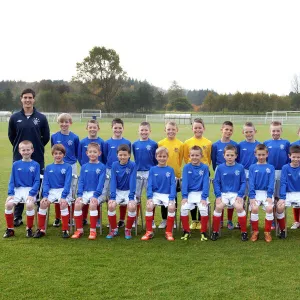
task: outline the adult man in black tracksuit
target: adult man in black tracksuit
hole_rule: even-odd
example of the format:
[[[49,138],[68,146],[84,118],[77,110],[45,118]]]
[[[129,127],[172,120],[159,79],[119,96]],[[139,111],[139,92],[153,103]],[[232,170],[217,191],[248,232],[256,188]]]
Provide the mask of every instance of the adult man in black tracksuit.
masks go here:
[[[44,168],[44,146],[49,142],[50,136],[50,131],[47,119],[44,115],[40,113],[34,108],[35,96],[35,92],[31,89],[25,89],[22,93],[20,98],[22,103],[22,110],[14,114],[10,117],[8,129],[8,136],[10,141],[13,146],[13,161],[19,160],[22,158],[18,150],[19,143],[24,140],[28,140],[33,143],[34,151],[31,158],[40,164],[41,174],[43,174]],[[22,223],[22,213],[24,208],[24,204],[19,204],[15,207],[14,216],[14,226],[20,226]]]

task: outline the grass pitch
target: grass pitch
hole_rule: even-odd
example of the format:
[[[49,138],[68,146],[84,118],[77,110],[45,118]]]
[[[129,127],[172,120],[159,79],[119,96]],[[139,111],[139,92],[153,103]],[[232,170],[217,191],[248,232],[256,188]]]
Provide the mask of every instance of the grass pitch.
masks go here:
[[[180,240],[180,233],[175,231],[175,242],[167,242],[164,238],[164,230],[157,230],[154,240],[146,242],[139,241],[140,235],[129,241],[125,240],[121,229],[121,236],[111,240],[105,240],[106,228],[103,236],[98,236],[96,241],[87,241],[89,227],[85,227],[85,236],[79,240],[62,240],[59,230],[50,226],[46,237],[38,240],[25,238],[25,225],[16,229],[16,237],[8,239],[0,239],[0,279],[0,299],[150,299],[283,299],[295,299],[299,297],[299,230],[289,230],[287,240],[278,240],[273,232],[273,242],[267,245],[263,239],[263,214],[260,214],[260,223],[261,239],[256,243],[240,241],[240,234],[238,230],[230,231],[223,229],[221,238],[217,241],[200,242],[200,233],[196,231],[192,233],[192,238],[185,242]],[[0,151],[2,159],[0,183],[2,214],[0,218],[0,233],[5,231],[4,206],[11,165],[12,149],[7,137],[7,123],[0,123]],[[137,132],[138,124],[125,122],[124,136],[134,142],[138,137]],[[220,125],[207,125],[205,136],[214,142],[220,138]],[[164,138],[163,124],[152,124],[152,139],[157,141]],[[293,141],[297,140],[297,128],[293,126],[286,126],[282,137]],[[190,126],[180,125],[178,137],[183,141],[193,135]],[[74,123],[71,129],[82,138],[86,136],[85,123]],[[263,141],[269,138],[268,126],[262,125],[258,129],[257,140]],[[106,122],[101,125],[100,135],[104,140],[111,136],[110,124]],[[234,140],[239,141],[243,139],[241,126],[235,126]],[[49,144],[46,149],[46,164],[52,162]],[[58,131],[58,124],[51,123],[51,133]],[[156,224],[160,221],[160,209],[156,209]],[[289,226],[292,222],[291,211],[289,213]],[[53,207],[49,221],[53,222]]]

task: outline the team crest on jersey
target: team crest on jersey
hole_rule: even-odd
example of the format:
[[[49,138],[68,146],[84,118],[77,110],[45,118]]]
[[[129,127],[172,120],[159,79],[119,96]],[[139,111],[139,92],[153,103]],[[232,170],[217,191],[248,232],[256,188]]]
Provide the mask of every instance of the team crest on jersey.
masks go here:
[[[100,174],[101,171],[98,167],[96,170],[96,174]]]
[[[149,152],[151,149],[151,145],[147,145],[146,148]]]
[[[72,140],[68,140],[67,144],[70,146],[74,145],[73,144],[73,141]]]
[[[179,152],[179,149],[178,148],[174,148],[174,152]]]
[[[126,174],[130,174],[130,169],[129,168],[125,168],[127,169],[125,170]]]
[[[36,126],[37,125],[40,123],[40,120],[37,118],[33,118],[33,122]]]
[[[203,170],[200,170],[199,173],[200,176],[203,176],[204,172]]]
[[[270,168],[266,168],[266,173],[270,173],[271,172]]]
[[[168,179],[171,175],[171,173],[170,172],[166,172],[166,176]]]
[[[236,176],[239,176],[240,175],[240,171],[238,170],[236,170],[235,173]]]
[[[282,144],[280,144],[280,149],[283,150],[284,149],[284,145]]]
[[[202,148],[204,150],[208,147],[204,145],[200,148]]]
[[[35,171],[35,167],[33,166],[32,165],[29,169],[30,172],[34,172]]]
[[[62,168],[64,169],[61,169],[61,174],[66,174],[66,169]]]

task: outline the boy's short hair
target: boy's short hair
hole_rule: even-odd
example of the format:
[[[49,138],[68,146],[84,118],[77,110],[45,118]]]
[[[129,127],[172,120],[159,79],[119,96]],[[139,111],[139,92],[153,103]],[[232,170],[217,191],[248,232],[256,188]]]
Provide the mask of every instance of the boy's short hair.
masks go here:
[[[150,130],[151,128],[151,126],[149,122],[148,122],[145,121],[141,122],[139,126],[147,126]]]
[[[165,127],[168,125],[174,126],[174,127],[178,128],[177,123],[174,121],[169,121],[165,123]]]
[[[233,123],[230,121],[224,121],[222,125],[222,127],[226,126],[230,126],[233,127]]]
[[[201,147],[197,145],[195,145],[191,147],[189,151],[191,152],[192,150],[196,151],[200,151],[201,156],[203,152]]]
[[[91,148],[95,148],[100,152],[101,152],[100,145],[99,144],[95,142],[92,142],[88,144],[87,150]]]
[[[118,118],[114,118],[112,121],[111,125],[112,127],[116,124],[121,124],[122,126],[123,127],[124,127],[124,123],[122,119]]]
[[[245,128],[246,127],[253,127],[254,131],[255,130],[255,126],[254,126],[253,122],[248,121],[246,122],[245,123],[243,127],[244,130]]]
[[[98,121],[94,119],[91,119],[87,121],[86,129],[87,127],[88,129],[88,125],[89,123],[97,125],[98,129],[99,127],[100,129]]]
[[[270,125],[271,126],[282,126],[282,123],[279,121],[272,121]]]
[[[201,118],[196,118],[194,119],[192,124],[196,123],[203,124],[201,125],[205,128],[204,120]]]
[[[226,151],[231,150],[235,152],[236,155],[237,153],[237,149],[234,145],[230,144],[228,144],[224,149],[224,155]]]
[[[117,149],[117,153],[119,153],[121,151],[126,151],[130,154],[131,154],[131,150],[129,146],[126,144],[123,144],[119,145]]]
[[[19,148],[24,145],[25,146],[31,146],[32,150],[33,148],[33,143],[31,141],[27,140],[24,140],[20,142],[18,146],[18,148]]]
[[[61,144],[56,144],[52,146],[51,150],[51,154],[53,155],[55,151],[59,151],[63,153],[64,155],[66,154],[66,150],[64,146]]]
[[[263,150],[267,152],[268,152],[268,149],[266,145],[262,144],[258,144],[255,148],[255,153],[260,150],[262,151]]]
[[[68,113],[63,113],[59,115],[57,119],[58,124],[59,123],[65,121],[70,121],[68,122],[72,123],[72,116]]]
[[[33,89],[29,88],[25,89],[24,89],[21,94],[21,98],[22,98],[24,94],[30,94],[31,93],[34,99],[35,97],[35,91]]]
[[[289,148],[289,153],[290,155],[294,153],[300,153],[300,146],[298,145],[294,145]]]
[[[169,152],[167,148],[162,146],[160,148],[159,146],[156,150],[155,155],[159,155],[157,154],[164,152],[167,154],[168,157],[169,153]]]

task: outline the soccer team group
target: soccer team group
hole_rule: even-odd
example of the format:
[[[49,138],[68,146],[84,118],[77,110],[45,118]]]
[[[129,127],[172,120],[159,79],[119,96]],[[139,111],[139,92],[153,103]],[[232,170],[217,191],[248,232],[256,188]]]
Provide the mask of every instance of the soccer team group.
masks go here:
[[[274,225],[274,212],[280,229],[279,238],[286,238],[285,226],[285,206],[293,206],[294,222],[292,229],[300,227],[299,215],[300,209],[300,140],[290,145],[289,141],[281,138],[282,126],[280,122],[272,122],[270,126],[271,139],[259,144],[255,137],[256,129],[252,122],[245,123],[243,127],[244,141],[237,143],[231,140],[234,125],[228,120],[221,125],[221,139],[214,143],[203,136],[205,126],[202,119],[194,119],[192,126],[194,136],[183,143],[175,137],[179,129],[174,121],[165,124],[166,138],[157,143],[150,139],[151,128],[149,122],[142,122],[139,126],[139,139],[133,143],[123,137],[124,124],[121,119],[113,119],[112,124],[112,137],[105,142],[98,137],[99,125],[97,120],[89,120],[86,127],[89,136],[80,141],[78,136],[69,130],[73,120],[71,115],[64,113],[57,118],[61,130],[51,136],[51,150],[54,162],[45,168],[41,189],[42,193],[38,210],[38,230],[33,232],[35,205],[40,188],[40,165],[30,158],[34,150],[31,142],[26,140],[19,143],[19,149],[22,159],[13,163],[8,189],[8,195],[5,205],[5,214],[7,229],[3,237],[6,238],[14,236],[13,208],[20,202],[25,202],[27,220],[26,237],[42,238],[46,233],[45,227],[47,212],[50,204],[55,203],[55,219],[53,226],[62,226],[62,238],[80,239],[83,235],[83,229],[87,221],[88,208],[90,212],[90,231],[88,239],[92,240],[96,239],[100,203],[107,202],[108,209],[109,232],[106,238],[111,240],[119,234],[119,227],[125,227],[125,239],[132,239],[131,231],[137,217],[143,189],[145,189],[147,197],[145,214],[146,224],[146,232],[140,240],[148,240],[153,238],[155,207],[161,206],[162,221],[158,228],[166,228],[165,236],[168,241],[174,241],[173,232],[177,207],[177,192],[181,191],[180,218],[183,230],[182,240],[188,240],[191,236],[191,230],[199,229],[201,233],[201,241],[208,241],[208,236],[210,177],[209,167],[211,163],[215,172],[212,182],[216,199],[213,214],[212,234],[210,238],[214,241],[218,239],[220,229],[223,225],[223,209],[227,207],[227,226],[230,230],[235,227],[232,221],[234,208],[236,209],[242,241],[248,241],[245,201],[249,198],[250,219],[252,230],[251,241],[256,241],[259,236],[259,209],[261,205],[265,212],[264,237],[266,242],[272,242],[271,230]],[[76,231],[70,237],[68,229],[72,191],[75,187],[72,179],[77,172],[76,168],[77,160],[81,166],[76,193],[74,212]],[[119,204],[120,218],[117,223],[116,209]],[[189,225],[189,210],[193,221]],[[182,160],[186,163],[181,173]],[[134,161],[130,160],[132,151]]]

